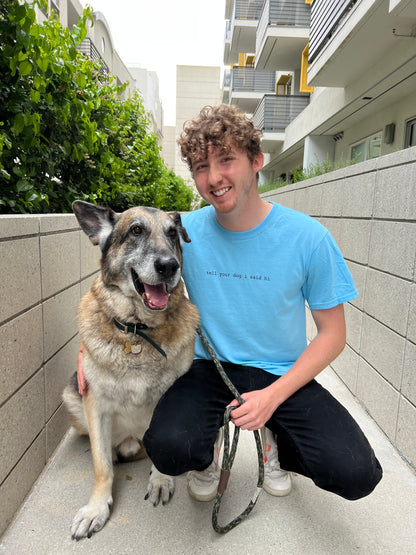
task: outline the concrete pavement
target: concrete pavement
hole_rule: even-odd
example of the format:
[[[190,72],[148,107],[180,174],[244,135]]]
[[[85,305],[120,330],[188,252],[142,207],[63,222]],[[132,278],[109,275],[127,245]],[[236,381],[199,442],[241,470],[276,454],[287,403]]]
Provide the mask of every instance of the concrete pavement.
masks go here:
[[[416,554],[416,475],[401,458],[382,433],[331,371],[326,370],[319,379],[347,408],[362,427],[375,450],[384,470],[383,480],[369,497],[358,501],[350,502],[316,488],[311,481],[301,476],[294,476],[293,492],[287,498],[274,498],[263,492],[251,515],[227,535],[218,535],[211,527],[211,514],[213,502],[201,503],[189,498],[186,487],[186,476],[176,479],[176,491],[169,505],[154,508],[144,497],[150,465],[149,459],[117,466],[115,471],[114,502],[111,518],[102,531],[92,537],[78,542],[71,540],[69,530],[71,520],[77,510],[88,501],[93,481],[92,463],[88,439],[78,437],[71,431],[66,436],[1,542],[0,553],[26,555],[70,554],[109,555],[168,553],[174,555],[239,553],[244,555],[295,554],[321,555],[362,553],[366,555],[387,554]],[[240,436],[239,447],[220,515],[227,522],[246,506],[255,488],[257,477],[257,458],[253,434],[244,431]]]

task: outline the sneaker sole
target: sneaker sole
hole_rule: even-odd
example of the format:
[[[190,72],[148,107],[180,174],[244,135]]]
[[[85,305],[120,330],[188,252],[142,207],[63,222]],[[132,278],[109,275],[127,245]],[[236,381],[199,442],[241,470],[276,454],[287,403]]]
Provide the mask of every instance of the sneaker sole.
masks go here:
[[[273,496],[279,497],[283,497],[288,495],[291,493],[292,489],[292,481],[290,477],[289,478],[289,484],[286,489],[279,489],[281,490],[276,489],[272,489],[271,487],[264,483],[263,485],[263,489],[269,494]]]
[[[196,500],[202,502],[207,502],[212,500],[215,499],[215,498],[217,494],[217,490],[211,493],[207,494],[199,494],[193,491],[191,487],[188,482],[188,492],[191,497]]]

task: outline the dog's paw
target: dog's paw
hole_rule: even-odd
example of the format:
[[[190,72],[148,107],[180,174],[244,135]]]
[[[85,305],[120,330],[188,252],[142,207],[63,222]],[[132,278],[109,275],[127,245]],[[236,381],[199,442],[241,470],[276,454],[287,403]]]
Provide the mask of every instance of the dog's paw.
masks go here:
[[[112,505],[112,498],[106,502],[100,503],[90,503],[79,510],[72,521],[71,528],[71,535],[73,539],[79,540],[86,537],[90,538],[92,534],[101,530],[109,518],[111,505]]]
[[[164,506],[169,502],[174,492],[175,487],[174,478],[170,476],[160,473],[153,465],[150,475],[145,500],[149,499],[153,506],[157,506],[161,500]]]

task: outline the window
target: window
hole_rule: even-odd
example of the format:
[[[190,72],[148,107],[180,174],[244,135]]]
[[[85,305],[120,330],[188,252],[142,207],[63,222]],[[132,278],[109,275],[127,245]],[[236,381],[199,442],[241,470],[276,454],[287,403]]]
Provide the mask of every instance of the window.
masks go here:
[[[59,5],[59,0],[51,0],[51,11],[54,10],[58,16],[58,18],[60,14]]]
[[[356,162],[360,162],[380,156],[381,152],[381,141],[382,135],[381,131],[364,139],[356,143],[351,146],[350,156],[351,160]]]
[[[412,146],[416,146],[416,117],[406,121],[405,134],[405,139],[404,148],[407,148]]]
[[[101,50],[103,54],[105,51],[105,41],[104,37],[101,37]]]

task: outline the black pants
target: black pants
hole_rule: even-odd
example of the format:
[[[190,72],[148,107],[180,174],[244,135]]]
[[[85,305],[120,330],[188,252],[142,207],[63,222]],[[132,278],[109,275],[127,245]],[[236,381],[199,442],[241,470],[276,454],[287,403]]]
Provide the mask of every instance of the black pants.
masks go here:
[[[382,469],[361,429],[345,408],[314,379],[281,404],[266,425],[276,434],[280,464],[283,469],[301,474],[312,479],[317,486],[351,500],[362,498],[373,490],[382,477]],[[156,408],[150,425],[144,437],[144,445],[153,463],[160,472],[173,476],[192,470],[205,470],[213,460],[213,447],[218,430],[221,425],[225,408],[233,397],[211,361],[196,360],[187,374],[178,379],[160,400]],[[277,377],[260,369],[223,363],[225,371],[240,393],[262,389],[274,382]]]

